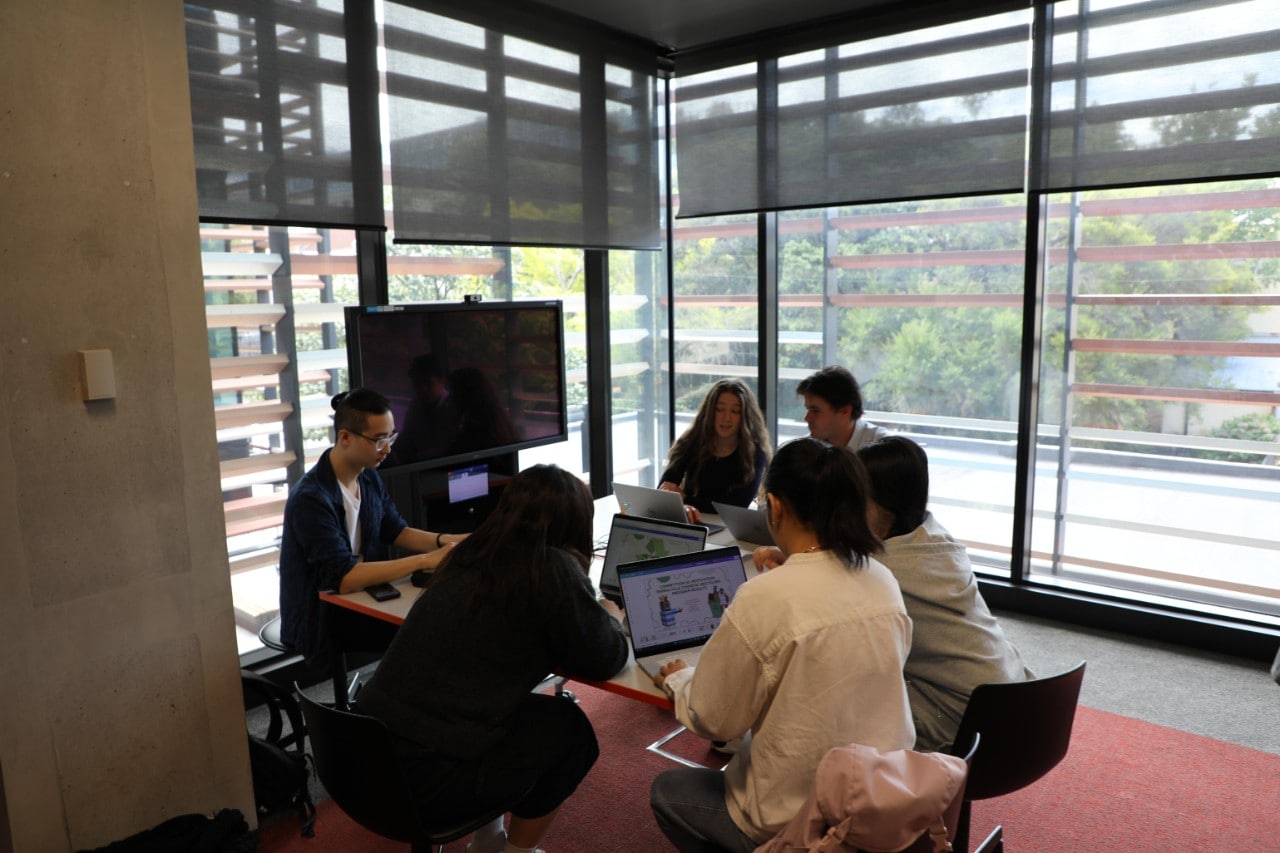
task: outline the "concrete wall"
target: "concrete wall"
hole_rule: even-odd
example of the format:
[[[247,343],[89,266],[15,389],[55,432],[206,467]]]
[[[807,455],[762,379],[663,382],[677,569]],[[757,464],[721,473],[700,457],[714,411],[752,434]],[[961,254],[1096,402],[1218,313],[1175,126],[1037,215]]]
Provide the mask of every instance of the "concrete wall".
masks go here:
[[[0,464],[0,686],[0,774],[4,811],[0,818],[0,850],[45,853],[104,845],[182,813],[237,808],[254,820],[220,497],[203,305],[182,5],[178,0],[5,0],[0,3]],[[113,401],[82,401],[76,351],[88,348],[111,349],[117,394]]]

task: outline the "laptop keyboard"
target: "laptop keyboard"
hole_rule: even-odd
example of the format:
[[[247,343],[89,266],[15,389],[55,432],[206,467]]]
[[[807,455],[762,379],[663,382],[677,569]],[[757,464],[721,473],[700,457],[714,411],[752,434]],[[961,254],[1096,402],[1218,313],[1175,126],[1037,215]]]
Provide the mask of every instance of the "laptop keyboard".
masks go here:
[[[690,649],[664,657],[658,660],[656,669],[665,666],[677,660],[681,660],[690,667],[696,666],[704,647],[699,647]]]

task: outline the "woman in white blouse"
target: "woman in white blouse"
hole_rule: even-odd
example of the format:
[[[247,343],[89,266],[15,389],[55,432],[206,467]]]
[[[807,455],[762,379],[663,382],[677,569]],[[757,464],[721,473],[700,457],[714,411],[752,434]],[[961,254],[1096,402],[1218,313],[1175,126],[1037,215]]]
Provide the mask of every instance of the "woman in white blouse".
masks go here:
[[[832,747],[857,741],[884,750],[909,748],[915,740],[902,673],[912,629],[893,575],[872,557],[881,545],[867,524],[867,483],[862,465],[850,450],[803,437],[780,448],[764,476],[765,507],[776,546],[756,553],[757,566],[771,569],[740,588],[694,669],[677,660],[662,668],[655,680],[673,698],[677,720],[696,733],[713,741],[748,736],[723,773],[702,768],[677,768],[658,775],[651,786],[651,805],[660,828],[680,851],[750,851],[776,834],[802,805],[810,789],[819,760]]]

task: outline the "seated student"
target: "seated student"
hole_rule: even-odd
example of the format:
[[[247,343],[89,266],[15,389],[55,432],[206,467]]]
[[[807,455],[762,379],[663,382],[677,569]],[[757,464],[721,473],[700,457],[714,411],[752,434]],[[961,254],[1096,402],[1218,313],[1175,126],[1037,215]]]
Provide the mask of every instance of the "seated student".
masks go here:
[[[440,534],[409,527],[393,503],[374,469],[386,458],[397,436],[388,400],[376,391],[361,388],[336,395],[332,401],[336,442],[291,490],[284,512],[280,562],[281,637],[285,644],[301,652],[310,664],[324,663],[334,649],[329,620],[333,614],[317,599],[320,591],[352,592],[374,584],[396,580],[418,569],[434,569],[452,545],[466,536]],[[386,544],[420,553],[393,560],[386,559]]]
[[[777,547],[757,549],[757,565],[772,569],[741,586],[693,669],[678,660],[663,666],[654,680],[673,698],[677,720],[702,737],[727,740],[750,732],[724,771],[685,767],[662,772],[651,785],[651,805],[660,828],[680,851],[749,851],[776,835],[802,806],[812,786],[819,761],[829,748],[857,741],[884,750],[908,748],[915,742],[902,672],[910,643],[911,627],[894,577],[871,556],[881,545],[866,524],[866,476],[853,452],[803,437],[780,447],[765,473],[765,509]]]
[[[576,788],[598,757],[598,745],[590,721],[572,700],[530,691],[552,671],[592,680],[607,680],[625,665],[629,649],[614,604],[597,601],[587,574],[592,548],[592,499],[581,479],[553,465],[538,465],[518,473],[505,488],[496,508],[469,539],[455,547],[414,605],[359,699],[360,710],[381,719],[397,737],[400,757],[427,827],[504,807],[512,813],[509,835],[504,835],[502,816],[476,833],[468,849],[474,853],[534,850],[561,805]]]
[[[660,488],[682,493],[691,522],[698,523],[702,512],[714,512],[713,501],[747,507],[756,498],[771,444],[760,407],[750,389],[739,380],[725,379],[715,383],[705,397],[691,425],[671,446],[668,456],[668,465],[660,479]]]
[[[797,393],[803,396],[806,410],[805,420],[811,436],[835,445],[856,451],[859,447],[890,434],[887,430],[863,418],[864,411],[860,386],[851,372],[841,366],[827,366],[805,378],[797,386]]]
[[[897,578],[913,627],[913,638],[905,669],[909,699],[917,736],[915,750],[944,752],[951,745],[973,688],[982,683],[1019,681],[1033,677],[989,610],[980,593],[965,547],[953,539],[926,509],[929,488],[928,461],[924,449],[906,437],[894,436],[866,445],[857,452],[870,478],[869,524],[885,545],[878,558]]]

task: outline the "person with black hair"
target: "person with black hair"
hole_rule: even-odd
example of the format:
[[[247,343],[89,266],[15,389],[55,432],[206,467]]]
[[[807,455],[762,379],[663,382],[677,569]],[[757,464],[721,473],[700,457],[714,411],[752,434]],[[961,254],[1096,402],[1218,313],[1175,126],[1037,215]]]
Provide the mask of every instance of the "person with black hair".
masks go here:
[[[747,507],[756,498],[761,479],[769,458],[771,444],[763,415],[754,396],[745,384],[735,379],[721,379],[711,386],[688,429],[672,444],[668,456],[668,465],[660,477],[660,488],[681,493],[691,522],[698,523],[702,512],[714,512],[713,501]]]
[[[812,437],[855,451],[861,446],[889,435],[887,430],[865,419],[861,389],[853,374],[842,366],[826,366],[802,380],[797,386],[797,393],[803,396],[806,413],[804,418]]]
[[[806,801],[820,759],[830,748],[856,741],[885,751],[912,747],[914,737],[903,674],[912,629],[897,585],[889,571],[873,558],[881,544],[867,525],[865,471],[852,451],[803,437],[780,447],[767,469],[764,480],[766,516],[777,547],[757,551],[757,567],[770,569],[741,586],[693,669],[678,660],[663,666],[654,680],[673,699],[677,720],[704,738],[725,740],[747,735],[724,771],[685,767],[662,772],[651,785],[651,805],[660,828],[680,851],[751,851],[780,831]]]
[[[587,573],[591,558],[593,501],[581,479],[555,465],[536,465],[517,474],[505,488],[496,509],[467,540],[454,548],[411,609],[359,700],[360,710],[382,720],[398,738],[398,751],[426,827],[498,810],[511,811],[510,832],[504,832],[502,816],[476,833],[467,849],[474,853],[519,853],[534,850],[566,798],[571,795],[598,757],[598,745],[590,721],[572,700],[531,692],[551,671],[588,680],[606,680],[627,664],[628,648],[615,604],[597,600]]]
[[[328,665],[336,649],[330,626],[331,608],[321,607],[319,591],[351,592],[404,577],[419,569],[435,569],[451,547],[466,535],[441,534],[410,527],[397,509],[375,469],[386,458],[397,437],[389,400],[373,389],[359,388],[333,396],[335,442],[291,490],[285,506],[280,551],[280,596],[282,642],[303,654],[309,664]],[[395,559],[387,559],[387,545],[418,553]]]
[[[912,646],[905,666],[908,694],[917,737],[915,749],[922,751],[946,751],[951,745],[973,689],[980,684],[1020,681],[1035,677],[1006,636],[981,595],[965,546],[952,538],[927,509],[929,490],[928,458],[922,446],[904,436],[894,436],[871,443],[857,450],[869,478],[868,523],[885,544],[878,558],[897,578],[913,628]]]
[[[488,449],[511,444],[523,440],[523,435],[503,401],[492,378],[477,367],[461,367],[449,375],[449,385],[458,418],[457,431],[449,452],[457,453]]]
[[[392,462],[402,464],[434,459],[446,455],[456,438],[459,426],[459,415],[446,382],[445,372],[436,352],[417,355],[412,361],[408,371],[414,394],[405,414],[405,422],[398,441],[392,449]]]

